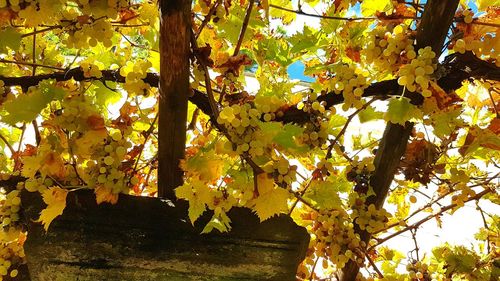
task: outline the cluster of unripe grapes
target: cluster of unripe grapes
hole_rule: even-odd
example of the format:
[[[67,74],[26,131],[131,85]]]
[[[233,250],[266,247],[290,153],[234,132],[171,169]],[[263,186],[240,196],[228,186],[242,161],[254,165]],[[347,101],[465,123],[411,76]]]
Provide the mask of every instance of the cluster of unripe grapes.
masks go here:
[[[387,226],[388,218],[391,215],[384,208],[378,209],[372,203],[368,207],[364,204],[359,205],[355,204],[353,207],[353,211],[351,215],[352,220],[358,225],[361,230],[365,230],[369,233],[375,233],[383,229]]]
[[[136,61],[135,63],[128,61],[125,66],[121,67],[119,72],[121,76],[125,77],[125,82],[123,85],[123,87],[127,92],[136,94],[138,93],[143,95],[147,95],[148,90],[150,89],[150,85],[143,80],[147,77],[148,70],[152,67],[152,63],[146,60],[141,61]]]
[[[108,21],[104,19],[94,20],[90,16],[86,22],[77,19],[76,23],[68,26],[68,36],[63,42],[70,48],[76,48],[81,49],[88,48],[89,46],[93,47],[97,46],[98,42],[102,43],[104,47],[108,48],[112,47],[113,44],[111,39],[114,34],[114,30],[112,24]],[[67,14],[69,20],[74,20],[72,17],[76,14]]]
[[[411,281],[424,281],[431,280],[431,275],[428,270],[428,265],[419,261],[415,261],[407,265],[406,268],[408,272],[408,277],[409,277]]]
[[[362,52],[365,57],[367,62],[372,62],[375,68],[387,72],[396,73],[402,64],[405,64],[418,56],[413,47],[413,32],[407,25],[401,24],[396,26],[390,25],[375,28],[371,31],[368,37],[367,44]]]
[[[353,65],[345,64],[340,64],[336,69],[335,76],[328,80],[328,88],[332,90],[337,94],[343,93],[342,94],[344,98],[344,102],[342,106],[343,110],[346,111],[352,107],[357,108],[361,108],[363,104],[361,100],[365,88],[369,87],[369,82],[367,78],[363,73],[359,72],[358,68]]]
[[[37,177],[33,177],[35,178],[28,178],[24,183],[20,183],[20,184],[24,184],[24,188],[29,192],[37,192],[37,191],[41,193],[49,187],[53,186],[54,184],[53,180],[47,177],[48,178]]]
[[[223,125],[229,134],[231,143],[227,145],[231,145],[233,150],[240,154],[248,152],[252,156],[259,156],[264,155],[265,145],[258,136],[259,123],[262,113],[257,109],[252,107],[249,103],[246,103],[241,105],[237,104],[225,107],[221,110],[217,119],[218,124]]]
[[[88,169],[86,174],[90,175],[87,184],[92,187],[103,186],[107,189],[112,191],[115,194],[128,191],[128,179],[121,166],[126,157],[128,148],[131,148],[131,143],[126,140],[122,135],[121,131],[115,130],[111,132],[102,149],[95,151],[94,155],[97,160],[91,160],[86,163]]]
[[[72,131],[83,132],[87,131],[92,125],[87,122],[91,116],[101,116],[97,112],[94,106],[87,101],[83,95],[75,95],[70,97],[65,98],[61,103],[62,109],[55,111],[53,121],[55,124],[68,131]]]
[[[20,195],[20,190],[13,190],[6,194],[0,192],[0,216],[1,220],[0,223],[3,228],[8,227],[13,223],[19,222],[19,215],[18,213],[20,209],[21,200]]]
[[[328,131],[329,127],[327,121],[316,120],[316,122],[310,122],[305,125],[303,134],[299,135],[297,138],[297,142],[303,145],[307,145],[311,147],[321,147],[326,146],[326,142],[328,137]]]
[[[418,50],[418,56],[412,59],[410,63],[403,65],[400,69],[398,73],[399,77],[397,81],[399,85],[407,87],[405,88],[412,92],[418,91],[425,97],[429,97],[433,94],[429,88],[430,78],[437,66],[434,62],[436,55],[428,45],[427,47]]]
[[[343,268],[346,263],[351,259],[361,265],[363,264],[364,258],[358,249],[365,246],[364,242],[360,240],[360,236],[354,232],[354,225],[348,214],[342,209],[331,209],[329,210],[322,210],[318,213],[315,212],[310,214],[311,224],[307,227],[310,233],[312,233],[311,238],[314,249],[313,250],[314,256],[325,257],[338,268]]]
[[[272,121],[277,117],[283,116],[283,112],[280,110],[285,103],[284,101],[275,96],[257,96],[254,101],[256,109],[262,113],[262,119],[266,122]]]
[[[19,212],[21,203],[20,190],[13,190],[6,194],[4,192],[0,193],[0,220],[2,231],[0,237],[0,281],[6,276],[16,277],[18,273],[17,269],[12,269],[12,265],[21,263],[24,256],[24,251],[19,239],[22,235],[19,228],[12,226],[19,221]]]
[[[280,158],[272,162],[268,165],[262,166],[263,170],[272,176],[277,184],[283,187],[291,185],[296,179],[297,165],[290,165],[289,161],[285,157],[280,157]]]

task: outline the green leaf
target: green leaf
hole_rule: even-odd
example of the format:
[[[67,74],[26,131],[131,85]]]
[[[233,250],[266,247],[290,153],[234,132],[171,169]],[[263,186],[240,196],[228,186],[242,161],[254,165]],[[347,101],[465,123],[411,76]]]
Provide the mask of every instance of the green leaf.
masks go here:
[[[337,189],[336,184],[328,181],[321,181],[317,180],[313,181],[304,196],[305,198],[313,201],[315,205],[322,209],[326,209],[339,208],[341,205],[341,201],[339,196],[338,187]]]
[[[46,82],[40,84],[38,88],[29,92],[28,94],[20,94],[14,99],[4,104],[2,114],[0,121],[12,125],[21,122],[30,122],[35,119],[42,110],[54,99],[62,99],[64,95],[64,91],[61,89],[51,85]]]
[[[203,234],[211,232],[214,228],[218,230],[220,232],[227,232],[232,229],[231,228],[230,223],[231,222],[228,216],[224,213],[220,213],[219,215],[215,214],[209,222],[204,228],[202,232]]]
[[[382,119],[383,117],[383,113],[381,112],[375,111],[374,107],[370,106],[367,107],[367,108],[363,110],[358,113],[358,117],[361,123],[364,123],[373,120],[378,119]]]
[[[403,97],[401,98],[393,98],[389,101],[388,108],[387,113],[386,111],[385,117],[386,121],[389,121],[395,124],[399,124],[404,125],[406,121],[410,120],[412,118],[416,117],[420,117],[419,112],[415,106],[411,104],[408,98]]]
[[[274,142],[279,145],[287,149],[300,149],[301,147],[296,143],[295,138],[296,137],[302,134],[304,130],[304,128],[291,124],[286,124],[273,139]]]
[[[2,30],[0,30],[0,52],[2,52],[6,51],[8,47],[13,50],[18,50],[20,46],[21,40],[22,39],[21,35],[15,28],[11,27],[7,27]]]
[[[96,87],[95,88],[95,93],[96,103],[102,105],[106,106],[118,102],[121,98],[122,96],[118,90],[114,91],[110,89],[116,89],[116,83],[107,81],[106,83],[107,87],[100,81],[95,81],[94,83]]]

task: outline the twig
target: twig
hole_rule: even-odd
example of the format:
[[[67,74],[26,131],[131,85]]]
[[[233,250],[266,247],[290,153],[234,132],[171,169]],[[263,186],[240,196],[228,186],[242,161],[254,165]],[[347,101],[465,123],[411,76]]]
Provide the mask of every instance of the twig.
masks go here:
[[[63,68],[39,64],[33,63],[24,62],[14,61],[4,59],[0,59],[0,63],[9,63],[13,64],[30,66],[35,67],[41,67],[45,68],[58,70],[62,71],[66,69]],[[34,75],[35,74],[31,75],[34,76]]]
[[[15,157],[14,156],[16,152],[12,146],[2,134],[0,132],[0,138],[5,144],[11,153],[11,157]]]
[[[211,17],[214,13],[219,5],[221,4],[222,0],[217,0],[212,6],[202,22],[198,28],[197,32],[195,35],[195,39],[197,39],[206,25],[207,25],[211,18]]]
[[[332,155],[332,151],[334,146],[337,142],[341,136],[343,136],[346,131],[348,126],[354,117],[360,112],[365,109],[372,103],[376,100],[376,98],[372,98],[371,100],[366,103],[360,108],[358,109],[352,114],[348,117],[345,124],[339,133],[338,133],[333,141],[328,148],[325,158],[325,159],[329,159]]]
[[[380,239],[376,238],[377,244],[370,247],[368,251],[373,249],[374,248],[379,246],[383,243],[389,240],[394,237],[398,236],[403,233],[418,227],[424,223],[432,219],[457,206],[457,205],[458,204],[454,203],[444,207],[438,212],[434,214],[432,214],[426,217],[407,227],[385,237]],[[489,193],[493,192],[493,190],[488,188],[472,197],[463,202],[465,203],[471,201],[480,199],[480,198]]]
[[[255,0],[250,0],[247,8],[246,13],[239,36],[233,55],[234,56],[236,56],[239,52],[249,21],[254,3]]]
[[[413,241],[414,241],[416,258],[417,261],[420,260],[419,255],[419,249],[416,237],[416,234],[417,228],[414,228],[410,230],[412,237]]]
[[[480,201],[476,200],[476,208],[480,213],[485,229],[489,230],[490,229],[486,220],[483,209],[479,206],[479,202]],[[489,234],[487,237],[487,251],[489,254],[491,250],[490,247],[490,243]]]
[[[368,261],[372,267],[378,275],[378,276],[379,279],[383,279],[384,277],[382,273],[378,268],[374,262],[371,258],[366,252],[365,255],[365,256]]]
[[[375,20],[382,20],[380,21],[388,20],[409,19],[415,19],[414,17],[404,16],[385,19],[384,18],[372,17],[343,17],[331,16],[312,14],[308,13],[298,10],[294,10],[286,8],[272,4],[269,4],[269,7],[297,14],[306,16],[319,18],[324,19],[335,20],[354,21]]]

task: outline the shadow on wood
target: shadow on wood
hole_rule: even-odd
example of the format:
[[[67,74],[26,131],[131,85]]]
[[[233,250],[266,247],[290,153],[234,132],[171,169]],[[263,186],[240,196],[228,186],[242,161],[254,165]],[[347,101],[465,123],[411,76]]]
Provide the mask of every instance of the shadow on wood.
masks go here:
[[[289,217],[284,215],[259,223],[258,218],[247,209],[235,208],[229,214],[232,221],[232,232],[222,234],[215,231],[209,234],[199,234],[210,216],[205,216],[193,227],[186,218],[187,212],[185,208],[174,208],[160,199],[122,195],[116,205],[105,204],[97,205],[93,193],[88,190],[68,193],[67,206],[62,216],[53,221],[46,234],[41,225],[31,220],[37,219],[44,204],[36,194],[23,193],[23,202],[33,203],[24,210],[29,233],[25,248],[30,274],[33,281],[55,281],[138,280],[144,281],[149,280],[275,280],[280,281],[295,280],[295,271],[300,261],[304,258],[309,238],[306,230],[296,225]]]

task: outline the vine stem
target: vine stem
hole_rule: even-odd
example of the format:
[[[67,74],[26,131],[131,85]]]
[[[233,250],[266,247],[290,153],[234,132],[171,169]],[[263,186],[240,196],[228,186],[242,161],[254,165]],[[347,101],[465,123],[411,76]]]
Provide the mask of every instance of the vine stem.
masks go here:
[[[250,0],[247,8],[245,16],[239,36],[234,52],[233,56],[235,56],[238,54],[242,44],[244,36],[246,32],[251,14],[254,5],[254,1],[256,0]]]
[[[0,138],[5,144],[11,153],[11,157],[15,157],[14,156],[16,152],[12,146],[4,136],[0,133]]]

